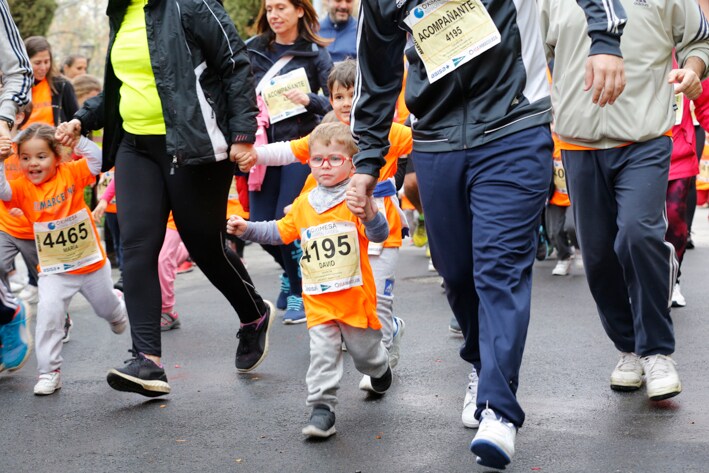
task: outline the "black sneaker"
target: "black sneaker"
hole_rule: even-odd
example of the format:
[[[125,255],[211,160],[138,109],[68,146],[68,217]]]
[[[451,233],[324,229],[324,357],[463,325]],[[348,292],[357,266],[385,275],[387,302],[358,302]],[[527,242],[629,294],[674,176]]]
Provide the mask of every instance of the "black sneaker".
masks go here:
[[[114,389],[120,391],[137,393],[149,397],[155,397],[171,393],[170,389],[164,369],[146,357],[142,353],[138,353],[133,350],[129,350],[135,357],[125,361],[126,365],[122,368],[110,370],[107,375],[107,382]]]
[[[68,312],[67,311],[65,318],[64,330],[64,334],[62,339],[62,343],[66,343],[71,340],[70,339],[70,332],[73,325],[73,323]]]
[[[326,438],[331,436],[336,433],[335,426],[335,413],[331,411],[327,406],[318,404],[314,406],[308,425],[302,429],[302,433],[307,436],[312,437]]]
[[[117,290],[123,291],[123,278],[122,273],[119,278],[114,285],[114,289],[119,289]]]
[[[387,371],[381,377],[377,378],[371,377],[371,385],[372,389],[371,391],[377,394],[384,394],[388,390],[392,383],[392,373],[391,368],[388,367]]]
[[[275,310],[272,303],[268,301],[264,301],[269,309],[258,326],[251,325],[247,325],[240,328],[236,335],[239,340],[235,358],[235,366],[239,372],[248,372],[256,368],[265,358],[268,352],[269,344],[268,337],[273,318],[273,313]]]

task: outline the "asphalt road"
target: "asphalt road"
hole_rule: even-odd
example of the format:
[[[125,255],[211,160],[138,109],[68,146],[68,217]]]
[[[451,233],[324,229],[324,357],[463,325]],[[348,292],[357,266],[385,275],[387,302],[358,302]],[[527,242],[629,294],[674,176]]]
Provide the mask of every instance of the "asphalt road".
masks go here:
[[[370,399],[357,388],[360,376],[347,359],[336,418],[338,433],[327,441],[306,441],[299,431],[309,417],[304,379],[308,363],[308,341],[305,327],[274,324],[269,356],[254,374],[239,375],[234,368],[237,320],[227,303],[198,270],[177,277],[177,309],[182,319],[182,328],[163,335],[163,352],[172,394],[153,400],[111,390],[105,382],[105,372],[129,357],[130,335],[115,336],[79,295],[70,307],[75,323],[71,341],[64,346],[63,389],[50,397],[36,397],[31,393],[36,377],[34,356],[18,373],[0,373],[0,424],[4,433],[0,442],[0,472],[419,472],[484,472],[467,448],[475,432],[462,427],[460,415],[469,367],[456,355],[461,339],[448,332],[450,313],[437,276],[427,271],[423,250],[406,245],[402,250],[396,290],[396,311],[407,323],[401,358],[391,391],[381,399]],[[709,335],[709,227],[706,210],[698,210],[695,222],[697,249],[687,252],[681,284],[689,306],[673,311],[677,340],[676,360],[685,392],[672,400],[650,404],[643,392],[619,394],[608,389],[608,380],[618,356],[602,330],[582,273],[552,278],[553,261],[540,262],[535,266],[532,317],[518,395],[528,418],[518,435],[516,454],[507,472],[689,473],[709,471],[709,381],[706,358]],[[250,272],[265,298],[277,296],[277,266],[253,244],[245,249]]]

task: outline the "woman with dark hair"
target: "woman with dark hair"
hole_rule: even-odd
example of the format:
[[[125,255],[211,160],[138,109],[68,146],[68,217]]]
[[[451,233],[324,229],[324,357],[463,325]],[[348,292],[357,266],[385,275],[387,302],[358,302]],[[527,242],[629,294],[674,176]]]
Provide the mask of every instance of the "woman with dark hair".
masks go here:
[[[277,116],[273,115],[273,109],[269,107],[270,125],[267,131],[268,142],[286,141],[308,135],[331,108],[328,100],[327,77],[333,64],[326,47],[329,41],[318,36],[319,25],[316,13],[309,0],[262,0],[261,7],[256,23],[258,35],[248,41],[247,46],[258,92],[268,107],[270,94],[284,95],[292,104],[291,109]],[[287,166],[266,168],[252,173],[249,179],[250,216],[255,221],[279,219],[283,216],[283,208],[291,203],[298,196],[309,173],[308,165],[295,163]],[[278,247],[263,245],[283,269],[284,273],[281,277],[281,291],[277,303],[278,308],[285,309],[283,323],[296,323],[305,322],[298,262],[301,253],[297,242]],[[277,83],[289,74],[293,77],[306,76],[309,88],[291,88],[284,85],[284,92],[273,87],[272,83]]]
[[[62,62],[61,72],[67,79],[72,80],[79,76],[87,74],[88,62],[88,58],[79,54],[71,54]]]
[[[233,161],[239,153],[250,152],[255,138],[257,108],[250,65],[244,44],[220,2],[216,0],[109,0],[107,10],[110,28],[103,92],[85,103],[72,121],[59,127],[58,134],[65,146],[76,139],[79,132],[103,128],[103,172],[115,165],[117,212],[123,248],[124,294],[130,321],[133,358],[123,367],[110,370],[106,379],[112,388],[153,397],[169,393],[170,389],[161,359],[161,292],[158,274],[158,258],[164,239],[170,210],[181,237],[191,256],[210,281],[226,298],[240,320],[235,363],[239,372],[254,370],[267,355],[272,305],[261,298],[239,258],[224,251],[224,238],[228,195],[235,169]]]
[[[42,36],[31,36],[24,41],[28,56],[33,70],[35,81],[32,93],[33,111],[26,125],[39,122],[53,126],[57,126],[61,123],[68,121],[78,109],[78,102],[73,87],[69,81],[56,72],[50,43]]]

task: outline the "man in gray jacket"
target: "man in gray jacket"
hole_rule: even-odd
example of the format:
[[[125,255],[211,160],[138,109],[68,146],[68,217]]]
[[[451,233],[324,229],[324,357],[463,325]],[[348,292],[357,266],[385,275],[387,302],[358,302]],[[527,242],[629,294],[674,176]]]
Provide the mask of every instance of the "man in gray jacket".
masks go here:
[[[0,89],[0,136],[9,137],[18,109],[29,102],[33,83],[33,72],[22,40],[10,13],[8,4],[6,0],[0,0],[0,73],[2,85]]]
[[[526,417],[516,398],[520,369],[530,314],[531,270],[534,261],[539,220],[552,176],[552,143],[550,134],[551,102],[539,26],[539,16],[536,0],[362,0],[358,37],[358,71],[352,125],[361,150],[355,157],[356,172],[350,184],[360,199],[349,208],[359,217],[366,201],[362,196],[372,193],[387,147],[395,101],[401,89],[405,54],[409,62],[405,102],[414,117],[412,123],[414,143],[413,157],[426,220],[426,227],[434,265],[444,279],[448,300],[465,338],[460,357],[472,364],[479,377],[475,417],[480,420],[479,430],[470,447],[480,464],[502,469],[513,457],[517,427],[521,427]],[[572,7],[586,14],[590,43],[581,54],[587,61],[586,93],[580,83],[577,93],[600,105],[612,104],[623,89],[624,82],[619,40],[626,19],[618,0],[580,0]]]
[[[644,373],[648,398],[657,401],[675,396],[681,392],[681,383],[671,356],[676,348],[670,311],[672,287],[676,279],[677,263],[672,246],[664,241],[666,229],[665,202],[672,145],[670,134],[683,94],[694,100],[702,91],[700,79],[706,75],[709,58],[709,25],[695,0],[621,0],[629,19],[624,32],[622,48],[628,82],[624,93],[612,108],[600,109],[575,89],[583,81],[582,64],[576,54],[589,46],[578,33],[584,16],[574,8],[573,0],[540,0],[542,32],[548,57],[554,57],[552,96],[555,113],[555,131],[560,135],[563,161],[587,278],[604,328],[620,354],[620,359],[610,377],[611,389],[623,391],[637,390],[642,386]],[[680,68],[673,69],[673,49]]]

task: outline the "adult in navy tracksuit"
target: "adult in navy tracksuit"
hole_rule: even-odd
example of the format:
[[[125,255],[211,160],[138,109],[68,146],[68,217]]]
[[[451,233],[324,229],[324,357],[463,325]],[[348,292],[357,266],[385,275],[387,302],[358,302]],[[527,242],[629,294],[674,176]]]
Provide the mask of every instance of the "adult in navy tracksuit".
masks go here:
[[[541,44],[537,3],[532,0],[495,0],[428,3],[421,0],[363,0],[359,17],[358,72],[352,126],[361,150],[354,158],[357,170],[351,184],[360,196],[372,190],[388,145],[387,136],[403,74],[401,55],[405,52],[409,65],[405,101],[413,116],[414,158],[433,262],[445,282],[448,300],[466,338],[460,356],[472,364],[479,377],[476,417],[482,421],[471,447],[480,464],[500,468],[511,461],[517,428],[523,424],[525,414],[516,399],[520,368],[530,314],[531,273],[535,255],[538,223],[550,184],[552,143],[550,134],[551,104],[545,74],[546,62]],[[609,0],[577,0],[586,13],[589,34],[593,40],[588,64],[593,72],[595,101],[602,105],[613,102],[624,86],[619,44],[624,11],[616,0],[611,1],[617,16],[610,16]],[[493,22],[501,40],[478,45],[487,51],[466,61],[459,58],[474,47],[466,33],[486,29],[494,37]],[[466,47],[425,63],[428,40],[440,33],[437,44],[461,43]],[[435,8],[455,9],[434,25],[424,21]],[[481,5],[489,12],[491,20],[475,25]],[[438,68],[436,59],[450,60]],[[354,204],[352,210],[356,215],[362,209]],[[407,32],[414,40],[407,44]]]
[[[319,27],[316,13],[308,0],[263,0],[257,22],[258,35],[246,42],[256,85],[276,62],[284,56],[289,55],[294,57],[280,69],[276,75],[280,75],[303,68],[308,78],[311,93],[297,93],[290,97],[293,102],[303,105],[307,112],[270,124],[267,130],[268,142],[287,141],[305,136],[313,130],[323,116],[331,109],[328,99],[327,78],[333,64],[326,47],[327,41],[316,34]],[[291,203],[300,193],[310,171],[308,166],[300,163],[296,163],[286,166],[268,167],[260,189],[249,192],[250,218],[255,221],[279,219],[283,216],[283,208]],[[277,308],[286,309],[283,323],[298,323],[305,322],[299,266],[300,253],[299,242],[281,246],[261,245],[274,258],[283,269],[281,291],[277,303]]]

